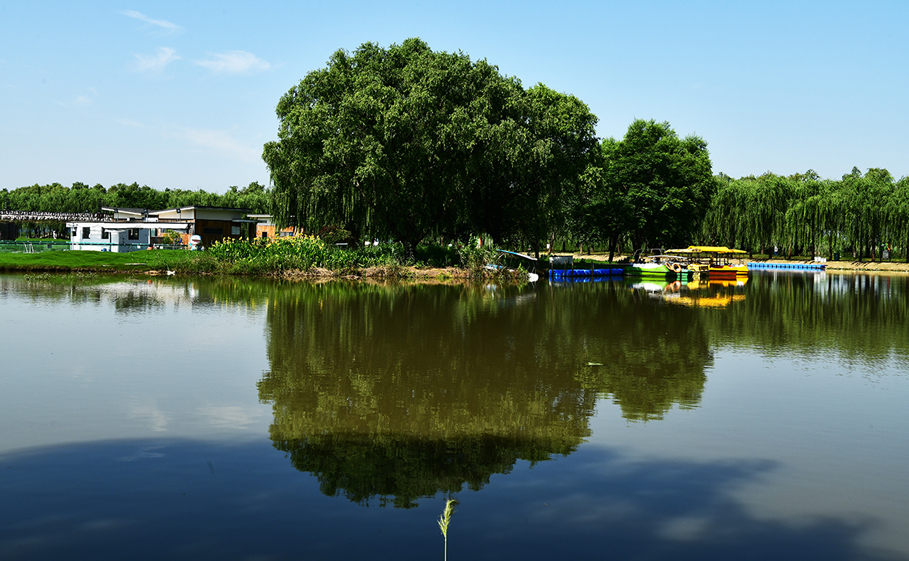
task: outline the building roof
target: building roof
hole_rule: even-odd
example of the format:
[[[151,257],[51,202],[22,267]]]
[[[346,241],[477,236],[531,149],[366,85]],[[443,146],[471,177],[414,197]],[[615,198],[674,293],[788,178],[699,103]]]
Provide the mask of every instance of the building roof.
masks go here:
[[[143,215],[149,211],[147,209],[137,208],[115,207],[101,207],[101,211],[105,211],[119,213],[130,214]]]
[[[248,208],[218,207],[214,206],[189,205],[191,206],[178,207],[149,212],[149,215],[156,215],[162,213],[175,211],[198,210],[210,210],[233,211],[240,212],[247,214],[252,210]]]
[[[98,226],[108,230],[147,229],[178,230],[185,230],[190,226],[190,222],[150,222],[146,221],[126,222],[79,221],[65,223],[67,228],[81,227],[93,227]]]

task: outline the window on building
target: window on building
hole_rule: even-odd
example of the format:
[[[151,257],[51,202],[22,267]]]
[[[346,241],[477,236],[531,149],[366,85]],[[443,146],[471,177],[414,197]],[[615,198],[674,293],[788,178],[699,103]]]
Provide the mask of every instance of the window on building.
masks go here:
[[[89,227],[83,227],[82,230],[82,239],[88,239],[90,238],[90,234],[91,228]]]
[[[110,238],[110,231],[106,229],[102,228],[102,232],[101,237],[102,239],[109,240]]]
[[[139,240],[139,230],[138,228],[128,229],[128,240]]]
[[[210,228],[203,228],[203,234],[208,235],[223,235],[223,228],[212,228],[208,227]]]

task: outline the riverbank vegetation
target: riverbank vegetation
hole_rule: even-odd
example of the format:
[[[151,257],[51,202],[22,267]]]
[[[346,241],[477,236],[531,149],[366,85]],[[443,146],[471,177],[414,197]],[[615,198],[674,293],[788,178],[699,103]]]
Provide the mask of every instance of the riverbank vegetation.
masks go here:
[[[332,276],[347,277],[368,276],[384,278],[474,276],[510,278],[515,272],[503,269],[493,272],[485,268],[487,264],[497,264],[502,256],[489,246],[453,244],[449,247],[421,244],[408,257],[401,243],[385,243],[345,249],[314,236],[294,236],[268,239],[225,240],[204,251],[193,251],[158,249],[122,253],[110,252],[45,250],[32,253],[14,252],[0,252],[0,271],[50,272],[75,272],[79,271],[199,274],[297,276]]]

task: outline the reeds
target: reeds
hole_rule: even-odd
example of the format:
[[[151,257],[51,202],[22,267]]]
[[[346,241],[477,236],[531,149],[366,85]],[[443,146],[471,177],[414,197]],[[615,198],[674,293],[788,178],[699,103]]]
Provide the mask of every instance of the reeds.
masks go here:
[[[455,510],[455,505],[458,505],[458,500],[449,498],[451,499],[447,499],[443,513],[438,520],[438,524],[444,537],[444,560],[447,561],[447,539],[448,527],[452,516]]]

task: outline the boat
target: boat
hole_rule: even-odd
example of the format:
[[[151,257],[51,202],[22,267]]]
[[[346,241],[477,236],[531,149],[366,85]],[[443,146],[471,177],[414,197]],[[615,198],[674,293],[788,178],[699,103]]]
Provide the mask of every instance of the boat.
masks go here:
[[[689,269],[700,275],[705,275],[712,280],[733,280],[748,275],[748,266],[742,259],[747,252],[722,246],[689,246],[688,248],[667,250],[667,254],[673,255],[685,260]]]
[[[506,266],[495,264],[487,264],[484,268],[495,271],[506,271],[513,274],[518,272],[519,268],[523,268],[527,276],[527,282],[535,282],[540,278],[536,271],[537,258],[524,254],[500,249],[496,250],[503,255],[504,260],[512,262],[518,261],[519,265],[511,267],[509,262]]]
[[[629,276],[668,278],[687,280],[691,277],[692,273],[682,258],[666,254],[660,249],[651,249],[646,256],[642,250],[638,250],[634,255],[631,263],[626,269],[625,273]]]

